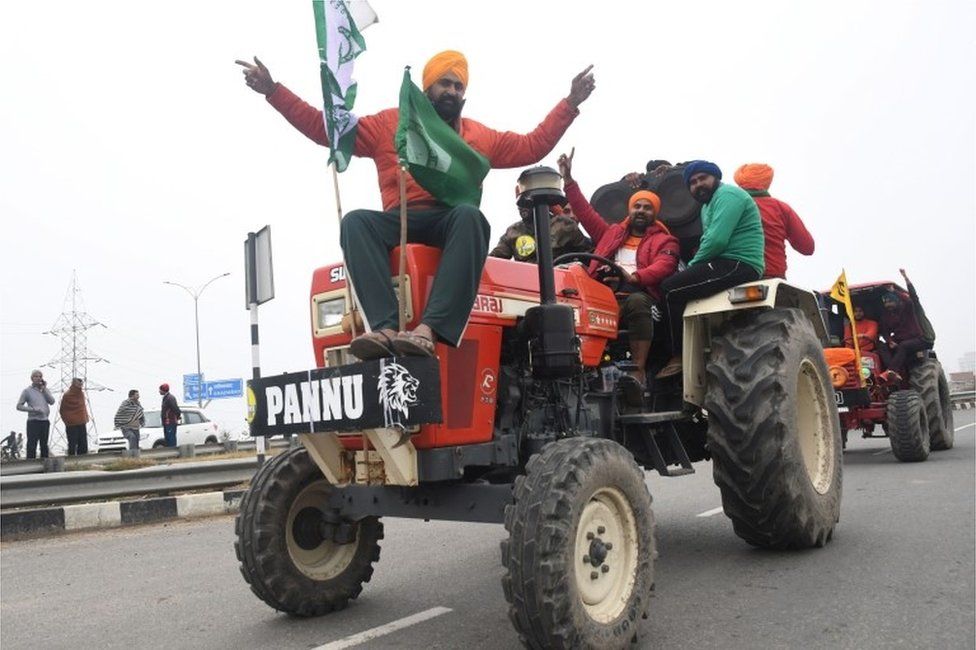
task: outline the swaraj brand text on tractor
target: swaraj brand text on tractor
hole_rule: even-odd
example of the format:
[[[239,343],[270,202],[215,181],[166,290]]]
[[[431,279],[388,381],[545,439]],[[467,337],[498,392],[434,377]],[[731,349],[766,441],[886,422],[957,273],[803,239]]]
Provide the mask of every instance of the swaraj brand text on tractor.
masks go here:
[[[814,294],[775,280],[752,283],[688,305],[684,317],[684,374],[652,382],[637,404],[623,397],[620,378],[630,367],[626,331],[618,330],[618,306],[613,292],[576,263],[553,265],[548,240],[549,205],[562,198],[558,175],[543,167],[522,174],[520,202],[534,210],[539,252],[538,265],[488,258],[464,338],[456,349],[438,343],[436,359],[398,358],[360,362],[350,356],[344,269],[339,263],[315,270],[311,293],[312,341],[317,369],[253,381],[249,393],[252,434],[298,433],[302,446],[274,457],[260,468],[243,500],[236,524],[236,548],[243,575],[256,595],[275,609],[301,616],[319,615],[344,607],[371,577],[383,535],[382,516],[502,523],[509,534],[501,549],[504,591],[516,630],[525,645],[536,648],[625,647],[635,637],[640,619],[647,616],[654,582],[655,530],[645,468],[669,477],[692,473],[694,462],[710,459],[723,504],[737,534],[751,544],[775,549],[824,546],[838,521],[841,492],[841,444],[837,412],[822,349],[827,337]],[[411,327],[419,322],[439,260],[438,249],[409,244],[406,253],[407,312]],[[651,378],[668,356],[659,340],[648,369]],[[391,252],[391,276],[398,267],[398,249]]]

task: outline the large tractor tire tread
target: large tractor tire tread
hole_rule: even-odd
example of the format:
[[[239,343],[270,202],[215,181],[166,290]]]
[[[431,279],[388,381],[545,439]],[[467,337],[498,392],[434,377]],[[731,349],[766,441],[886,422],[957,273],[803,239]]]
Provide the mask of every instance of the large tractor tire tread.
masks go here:
[[[800,310],[791,308],[744,312],[731,319],[714,340],[706,369],[708,386],[704,404],[709,417],[708,444],[713,460],[713,479],[721,491],[723,508],[738,536],[756,546],[776,549],[822,547],[830,540],[839,517],[842,483],[842,440],[838,415],[823,351],[811,324]],[[810,449],[805,460],[801,437]],[[803,432],[799,431],[801,421],[807,425]]]
[[[954,425],[949,385],[940,362],[935,359],[925,359],[910,370],[910,384],[919,394],[927,416],[931,451],[938,451],[952,449],[954,442]]]
[[[922,399],[915,390],[900,390],[889,395],[887,406],[888,435],[893,454],[897,460],[904,462],[921,462],[928,458],[930,451],[930,439],[928,429],[928,419]]]
[[[350,600],[355,599],[362,592],[362,585],[371,579],[374,563],[379,560],[380,552],[379,540],[383,539],[383,526],[377,517],[369,517],[359,521],[355,552],[348,564],[338,575],[327,580],[316,580],[304,574],[294,563],[288,551],[285,531],[289,509],[293,500],[305,486],[325,478],[302,446],[278,454],[269,460],[259,469],[242,499],[240,509],[235,521],[235,551],[243,577],[257,597],[276,610],[300,617],[318,616],[345,608]]]
[[[510,537],[501,543],[502,563],[506,570],[502,583],[505,597],[510,606],[509,616],[523,644],[532,649],[628,648],[636,637],[639,623],[646,614],[653,589],[654,527],[651,500],[643,473],[627,450],[607,439],[570,438],[551,443],[528,461],[524,475],[516,478],[513,488],[514,503],[506,506],[504,524]],[[574,572],[574,554],[581,514],[595,486],[612,486],[627,498],[636,523],[636,581],[622,610],[612,621],[597,623],[585,610]]]

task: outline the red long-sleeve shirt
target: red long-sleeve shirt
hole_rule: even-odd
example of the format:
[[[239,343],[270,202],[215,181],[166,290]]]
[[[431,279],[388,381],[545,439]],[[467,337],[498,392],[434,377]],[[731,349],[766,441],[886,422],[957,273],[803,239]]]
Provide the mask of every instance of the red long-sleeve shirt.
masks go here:
[[[765,245],[765,278],[777,277],[785,279],[787,267],[785,242],[788,241],[795,250],[804,255],[813,255],[815,247],[815,241],[800,218],[788,204],[770,196],[753,196],[759,210],[763,225]]]
[[[527,134],[496,131],[468,118],[461,118],[458,133],[465,142],[488,159],[492,168],[515,168],[534,164],[550,153],[579,112],[563,98],[535,129]],[[399,205],[398,155],[393,141],[398,122],[398,109],[393,108],[359,118],[354,151],[354,155],[371,158],[376,165],[383,209],[388,211]],[[308,104],[279,83],[277,88],[267,99],[296,129],[318,144],[325,146],[329,145],[322,111]],[[433,202],[433,197],[416,183],[408,172],[406,183],[407,205]]]

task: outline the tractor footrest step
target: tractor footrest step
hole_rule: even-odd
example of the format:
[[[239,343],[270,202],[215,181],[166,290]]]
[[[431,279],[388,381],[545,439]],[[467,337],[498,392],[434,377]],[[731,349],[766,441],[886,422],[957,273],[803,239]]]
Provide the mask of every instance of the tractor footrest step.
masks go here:
[[[624,424],[650,424],[688,419],[690,415],[682,411],[662,411],[664,412],[620,415],[618,421]]]
[[[690,468],[680,467],[678,468],[669,468],[667,474],[663,475],[670,477],[682,476],[695,473],[695,468]]]

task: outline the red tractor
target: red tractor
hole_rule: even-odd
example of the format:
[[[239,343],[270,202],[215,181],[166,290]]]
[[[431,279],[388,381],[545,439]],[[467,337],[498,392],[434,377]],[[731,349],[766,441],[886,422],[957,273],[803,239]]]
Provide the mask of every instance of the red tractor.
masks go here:
[[[920,351],[911,361],[907,378],[888,371],[877,351],[861,350],[860,361],[851,347],[839,347],[847,320],[842,305],[825,294],[821,299],[833,345],[825,350],[840,416],[843,441],[846,447],[848,432],[860,429],[864,438],[888,436],[895,459],[908,462],[926,460],[931,450],[944,450],[952,448],[954,439],[953,417],[948,380],[941,365],[932,350]],[[882,312],[881,296],[886,292],[897,291],[906,301],[910,300],[909,292],[892,282],[872,282],[848,287],[853,307],[864,312],[865,318],[878,322]],[[883,434],[876,433],[879,424]]]
[[[317,369],[251,381],[248,392],[252,435],[298,433],[302,446],[272,458],[255,475],[236,520],[236,552],[250,589],[271,607],[298,616],[314,616],[343,608],[371,577],[383,534],[382,516],[502,523],[509,534],[501,548],[504,593],[519,638],[530,648],[627,647],[648,611],[654,582],[655,526],[644,469],[672,477],[694,472],[693,463],[711,458],[714,478],[736,534],[752,545],[773,548],[819,548],[829,541],[839,516],[842,464],[837,412],[823,350],[827,335],[814,294],[777,280],[755,282],[688,305],[684,317],[684,374],[651,383],[640,407],[623,398],[620,377],[628,367],[626,333],[617,329],[618,307],[612,290],[572,261],[552,260],[548,240],[549,206],[561,199],[561,188],[536,184],[519,198],[535,212],[539,265],[488,258],[463,342],[456,348],[438,344],[436,359],[408,357],[361,362],[350,356],[343,320],[349,314],[343,265],[333,264],[314,271],[311,294],[312,340]],[[410,323],[422,313],[439,259],[438,249],[409,244],[406,253],[406,296]],[[398,249],[391,252],[391,276],[398,267]]]

